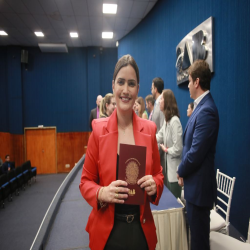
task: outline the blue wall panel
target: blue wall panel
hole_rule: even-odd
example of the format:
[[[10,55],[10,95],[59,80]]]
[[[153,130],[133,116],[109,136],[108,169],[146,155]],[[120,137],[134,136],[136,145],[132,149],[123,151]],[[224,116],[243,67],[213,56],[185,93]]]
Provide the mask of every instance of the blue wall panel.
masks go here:
[[[164,1],[160,0],[145,19],[131,32],[119,42],[118,57],[130,53],[136,60],[140,69],[141,83],[139,95],[144,97],[149,94],[153,78],[159,76],[164,79],[165,87],[173,90],[176,96],[181,116],[181,121],[184,129],[188,119],[186,113],[188,103],[192,101],[189,96],[187,83],[177,87],[175,66],[176,56],[175,51],[177,45],[187,34],[210,16],[214,16],[214,75],[211,84],[211,91],[217,105],[220,117],[220,126],[215,163],[216,167],[227,174],[236,177],[236,183],[232,201],[231,216],[231,223],[246,237],[250,213],[250,182],[248,181],[250,174],[249,164],[250,160],[248,151],[250,138],[250,118],[249,114],[250,100],[249,70],[250,66],[250,2],[246,0],[239,1],[235,0],[229,1],[181,0],[177,1],[173,0]]]
[[[96,97],[99,94],[104,95],[111,90],[112,75],[117,58],[117,48],[104,49],[101,54],[99,48],[69,48],[69,53],[65,54],[51,53],[43,53],[37,48],[31,47],[23,48],[29,52],[29,61],[27,69],[20,63],[21,47],[2,47],[0,50],[0,87],[2,104],[0,108],[1,114],[0,131],[13,133],[22,134],[24,127],[35,127],[39,125],[50,126],[56,126],[58,132],[74,132],[89,131],[89,127],[88,123],[90,110],[95,107]]]
[[[12,134],[22,134],[23,132],[23,115],[22,84],[21,77],[22,79],[21,70],[21,55],[20,50],[17,46],[12,48],[8,48],[7,63],[7,68],[8,90],[8,99],[9,111],[8,109],[9,115],[9,127],[8,131]]]
[[[0,132],[8,132],[9,128],[9,116],[8,109],[9,111],[8,100],[7,81],[7,52],[4,46],[1,48],[0,49],[0,96],[1,94],[0,103]]]
[[[57,126],[57,132],[74,132],[87,130],[87,126],[86,117],[88,112],[86,100],[87,100],[87,94],[86,90],[87,86],[86,53],[86,49],[74,49],[70,48],[68,54],[41,53],[38,48],[28,48],[30,62],[27,71],[23,71],[24,103],[24,108],[25,112],[24,117],[24,127],[28,127],[41,125],[48,126]]]
[[[103,51],[101,55],[102,60],[101,61],[101,74],[102,78],[101,79],[101,92],[103,95],[103,96],[107,94],[108,93],[112,93],[112,82],[114,69],[117,61],[117,49],[109,48],[103,48]]]

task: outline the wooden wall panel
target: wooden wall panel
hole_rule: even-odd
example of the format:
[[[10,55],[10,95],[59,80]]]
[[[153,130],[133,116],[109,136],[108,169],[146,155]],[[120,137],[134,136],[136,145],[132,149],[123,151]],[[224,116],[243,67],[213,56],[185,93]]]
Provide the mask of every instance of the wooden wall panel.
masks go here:
[[[12,134],[8,133],[1,132],[0,135],[0,156],[4,163],[5,159],[5,155],[10,154],[8,155],[13,156],[13,149],[12,144],[11,135]],[[14,161],[14,158],[13,160],[11,156],[11,161]]]
[[[43,173],[57,173],[56,156],[56,130],[54,129],[43,129],[42,133],[43,141],[43,150]]]
[[[86,149],[90,133],[91,132],[71,132],[67,133],[57,133],[57,173],[65,172],[69,172],[83,155],[86,153]],[[21,165],[25,161],[24,144],[24,135],[15,135],[13,134],[0,132],[0,156],[4,162],[5,154],[10,154],[11,157],[11,161],[15,161],[16,167]],[[32,166],[38,165],[34,159],[27,159],[31,161]],[[67,168],[64,166],[68,163],[71,167]],[[34,152],[32,154],[36,156],[37,152]]]
[[[79,160],[86,152],[86,149],[88,141],[90,134],[90,132],[72,132],[68,133],[58,133],[57,136],[57,154],[58,172],[69,172]],[[68,168],[65,167],[66,164],[70,164],[70,167]]]
[[[15,161],[15,165],[16,167],[21,165],[24,161],[24,150],[23,139],[23,135],[19,135],[1,132],[0,133],[0,156],[4,163],[5,159],[5,155],[9,154],[10,155],[10,159],[11,161]]]
[[[56,156],[56,128],[25,128],[26,146],[26,159],[31,161],[32,166],[37,166],[37,174],[44,174],[57,173]]]
[[[13,157],[12,157],[14,162],[15,160],[15,165],[16,167],[21,165],[25,161],[24,156],[24,137],[23,135],[19,135],[13,134],[11,135],[12,139]]]

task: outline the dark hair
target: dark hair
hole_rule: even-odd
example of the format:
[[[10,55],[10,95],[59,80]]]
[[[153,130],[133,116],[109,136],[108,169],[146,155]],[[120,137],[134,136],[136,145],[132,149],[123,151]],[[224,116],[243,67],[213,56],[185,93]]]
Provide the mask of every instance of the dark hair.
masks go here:
[[[5,157],[6,160],[8,156],[10,156],[8,153]]]
[[[190,106],[193,111],[194,105],[194,103],[192,102],[188,104],[190,105]]]
[[[104,96],[106,97],[103,97],[103,98],[100,105],[100,112],[99,116],[100,118],[102,117],[106,117],[107,114],[106,113],[107,109],[106,111],[106,104],[110,104],[111,103],[111,99],[114,98],[114,94],[110,93],[109,93]]]
[[[114,82],[118,73],[122,67],[125,67],[129,65],[132,66],[135,71],[137,79],[138,85],[139,83],[139,70],[137,65],[134,59],[131,55],[125,55],[121,57],[116,64],[113,76],[113,78]]]
[[[139,113],[139,117],[143,118],[142,117],[142,113],[143,114],[145,110],[145,106],[144,99],[142,97],[138,97],[136,101],[137,102],[141,105],[141,111]]]
[[[207,62],[203,60],[196,60],[190,67],[188,70],[189,75],[190,75],[194,82],[198,77],[200,86],[203,91],[210,90],[211,72],[209,68],[209,66]]]
[[[165,119],[167,123],[173,116],[178,116],[180,118],[179,112],[176,99],[172,90],[168,89],[165,89],[162,94],[164,99],[164,109]]]
[[[150,103],[154,106],[155,101],[153,97],[153,95],[148,95],[147,97],[146,95],[145,101],[148,102],[152,102]]]
[[[154,78],[152,82],[154,83],[154,87],[157,89],[158,93],[160,93],[161,94],[164,88],[164,82],[162,78],[158,77],[157,77],[155,78]]]

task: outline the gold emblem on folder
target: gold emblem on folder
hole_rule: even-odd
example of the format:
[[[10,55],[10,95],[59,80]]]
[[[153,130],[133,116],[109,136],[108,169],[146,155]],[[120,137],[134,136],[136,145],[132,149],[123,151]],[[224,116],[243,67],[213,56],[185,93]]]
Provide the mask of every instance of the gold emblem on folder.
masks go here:
[[[127,184],[135,185],[137,183],[139,174],[139,165],[140,165],[138,161],[136,159],[132,158],[126,161],[126,176],[125,180],[129,183]]]

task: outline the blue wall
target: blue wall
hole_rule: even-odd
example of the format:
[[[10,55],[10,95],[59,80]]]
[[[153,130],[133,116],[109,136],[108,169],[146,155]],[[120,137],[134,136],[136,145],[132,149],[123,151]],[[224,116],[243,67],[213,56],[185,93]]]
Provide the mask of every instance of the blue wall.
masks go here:
[[[5,49],[0,48],[0,97],[0,131],[5,132],[9,131],[8,130],[9,124],[8,120],[9,118],[8,113],[9,109],[8,100],[7,79],[7,54]]]
[[[176,72],[175,68],[176,54],[176,46],[186,35],[201,23],[211,16],[214,16],[214,75],[211,84],[211,91],[217,105],[220,117],[220,127],[215,164],[221,171],[236,178],[235,190],[233,195],[230,219],[231,223],[246,237],[250,214],[250,184],[249,180],[250,172],[249,162],[250,122],[249,110],[250,104],[250,87],[249,80],[250,58],[250,1],[244,0],[219,1],[215,0],[208,1],[204,0],[167,0],[157,2],[154,8],[144,20],[131,32],[119,42],[118,57],[130,53],[137,61],[140,71],[141,83],[139,95],[144,97],[149,94],[153,77],[160,76],[165,80],[165,87],[173,90],[176,96],[181,115],[181,121],[184,128],[187,122],[186,112],[188,103],[192,101],[189,96],[187,84],[178,87],[176,83]]]
[[[0,88],[2,99],[2,104],[0,107],[1,116],[0,125],[0,132],[9,132],[15,134],[23,134],[23,127],[35,127],[39,125],[50,126],[57,126],[57,132],[74,132],[89,131],[88,119],[91,109],[95,108],[96,98],[99,94],[104,95],[108,92],[112,92],[112,76],[115,64],[117,60],[117,48],[103,49],[102,53],[98,48],[69,48],[69,53],[65,54],[47,53],[43,53],[37,48],[25,48],[29,54],[29,62],[27,71],[20,61],[21,47],[2,47],[0,51],[0,79],[1,83]]]

